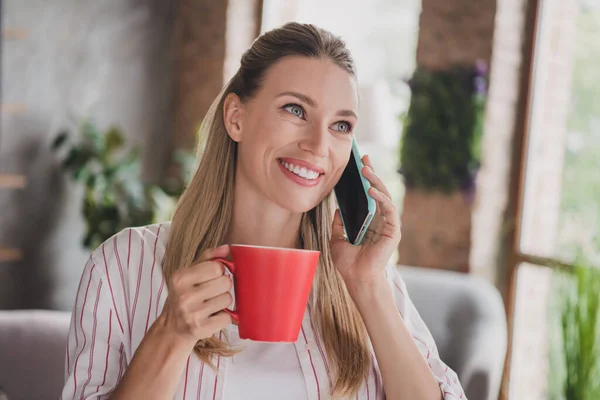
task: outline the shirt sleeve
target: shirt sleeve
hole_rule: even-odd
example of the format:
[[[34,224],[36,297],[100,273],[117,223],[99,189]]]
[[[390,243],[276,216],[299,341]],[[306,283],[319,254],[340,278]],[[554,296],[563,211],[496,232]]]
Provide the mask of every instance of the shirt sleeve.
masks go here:
[[[409,331],[411,334],[419,350],[427,362],[440,387],[444,400],[453,400],[460,399],[467,400],[466,396],[455,372],[448,367],[440,358],[437,347],[429,330],[409,297],[406,285],[400,274],[395,266],[389,265],[386,272],[388,279],[393,288],[397,306]]]
[[[62,393],[61,400],[81,399],[107,399],[121,378],[126,367],[124,351],[123,334],[108,285],[108,281],[102,269],[104,265],[95,263],[91,256],[84,269],[77,293],[68,335],[65,368],[65,382]]]

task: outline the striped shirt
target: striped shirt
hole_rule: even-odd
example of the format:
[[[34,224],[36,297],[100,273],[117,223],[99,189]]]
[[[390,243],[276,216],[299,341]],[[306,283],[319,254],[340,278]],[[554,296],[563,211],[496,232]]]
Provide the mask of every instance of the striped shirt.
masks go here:
[[[61,399],[107,399],[118,384],[145,334],[159,315],[168,296],[162,270],[170,223],[165,223],[125,229],[108,240],[92,253],[84,269],[76,297],[67,343],[65,373],[66,378]],[[306,392],[293,397],[311,400],[325,400],[329,398],[332,379],[324,348],[315,331],[308,304],[297,342],[279,347],[281,354],[268,344],[243,341],[248,347],[248,353],[259,354],[261,367],[251,366],[241,358],[217,358],[216,371],[206,365],[192,352],[189,356],[174,398],[185,400],[228,400],[236,397],[236,382],[246,390],[244,398],[266,400],[283,398],[277,393],[289,393],[289,388],[304,387]],[[394,290],[397,306],[419,350],[428,363],[440,386],[444,399],[466,399],[456,374],[440,360],[433,338],[408,296],[404,282],[394,267],[387,267],[387,279]],[[372,355],[374,365],[355,398],[363,400],[380,400],[385,398],[381,377],[374,354]],[[229,337],[236,337],[236,327],[232,325],[225,330]],[[296,366],[289,355],[290,348],[297,354]],[[253,377],[251,382],[238,382],[245,376]],[[289,371],[284,379],[280,379],[283,371]]]

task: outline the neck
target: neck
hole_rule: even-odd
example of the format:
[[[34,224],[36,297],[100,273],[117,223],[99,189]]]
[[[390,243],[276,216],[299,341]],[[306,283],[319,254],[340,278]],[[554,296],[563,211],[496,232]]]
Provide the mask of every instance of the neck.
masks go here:
[[[234,244],[242,244],[289,248],[300,248],[299,231],[302,213],[293,213],[274,204],[255,191],[249,189],[242,179],[236,179],[234,195],[233,213],[225,243]]]

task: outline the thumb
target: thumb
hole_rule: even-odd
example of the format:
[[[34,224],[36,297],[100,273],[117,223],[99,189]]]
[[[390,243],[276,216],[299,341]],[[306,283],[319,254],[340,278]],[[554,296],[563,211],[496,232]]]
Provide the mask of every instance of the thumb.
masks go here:
[[[336,209],[333,220],[331,241],[334,242],[341,241],[345,241],[347,240],[344,229],[339,209]]]

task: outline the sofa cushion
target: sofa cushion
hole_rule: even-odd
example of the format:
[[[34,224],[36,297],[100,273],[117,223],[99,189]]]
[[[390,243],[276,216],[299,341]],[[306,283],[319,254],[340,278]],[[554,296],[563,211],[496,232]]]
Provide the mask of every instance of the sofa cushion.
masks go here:
[[[10,400],[27,400],[31,399],[42,400],[59,398],[64,380],[64,365],[66,342],[70,319],[70,313],[57,311],[26,310],[0,311],[0,386]]]

